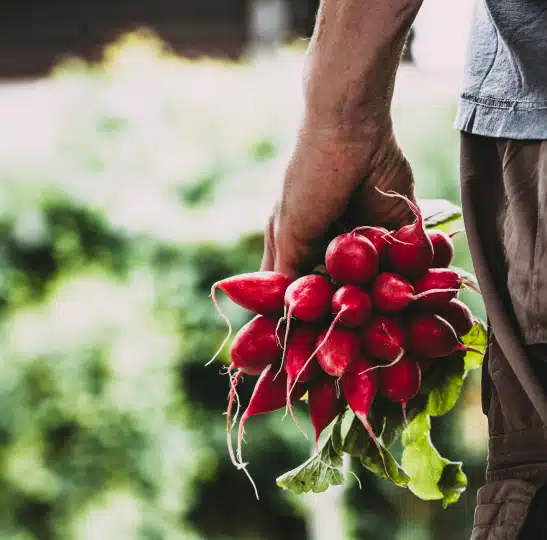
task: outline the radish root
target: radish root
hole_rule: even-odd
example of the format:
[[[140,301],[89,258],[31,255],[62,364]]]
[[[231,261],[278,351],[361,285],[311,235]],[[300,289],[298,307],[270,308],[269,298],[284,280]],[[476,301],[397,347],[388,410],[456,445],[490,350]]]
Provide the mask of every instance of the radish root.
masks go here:
[[[216,282],[211,289],[211,297],[217,311],[219,315],[226,323],[228,327],[228,333],[217,351],[211,359],[204,365],[206,366],[210,365],[218,356],[230,338],[232,333],[232,327],[230,321],[222,311],[217,301],[216,296],[216,287],[222,282]]]
[[[279,369],[274,377],[274,381],[282,371],[284,366],[284,362],[286,354],[286,351],[289,334],[291,321],[294,308],[294,306],[290,305],[287,312],[286,317],[287,322],[286,327],[283,345],[283,351],[280,365]],[[276,332],[277,335],[277,329]]]
[[[278,344],[283,349],[283,345],[279,337],[279,330],[281,326],[287,319],[287,308],[285,305],[284,310],[284,312],[283,317],[280,318],[276,326],[275,332],[276,340]]]
[[[477,293],[482,296],[482,294],[478,286],[467,280],[463,279],[462,282],[465,288],[471,289]]]
[[[416,295],[414,295],[413,300],[415,301],[428,296],[432,294],[437,294],[449,292],[458,292],[461,290],[459,289],[454,289],[448,288],[446,289],[430,289],[420,293]]]
[[[287,413],[291,413],[290,414],[292,418],[300,432],[303,434],[306,439],[308,439],[308,436],[303,429],[298,421],[293,408],[291,399],[290,397],[294,386],[291,386],[292,380],[287,376],[287,387],[286,404],[285,413],[282,420],[286,419]]]
[[[401,403],[403,419],[405,426],[406,427],[407,427],[409,423],[408,421],[407,414],[407,402],[405,401]]]
[[[244,432],[244,423],[246,420],[245,414],[240,421],[238,436],[237,460],[234,464],[239,470],[243,470],[246,475],[251,483],[254,489],[257,500],[259,500],[259,496],[256,484],[247,469],[248,463],[243,463],[242,458],[242,450],[241,450]]]
[[[402,347],[397,357],[393,361],[388,364],[379,364],[371,367],[359,373],[359,375],[362,375],[375,370],[379,368],[388,368],[393,366],[397,364],[404,356],[406,352]]]
[[[392,231],[389,231],[385,233],[382,233],[382,238],[386,238],[387,237],[391,242],[391,240],[404,245],[413,245],[413,244],[397,239],[394,235]],[[351,234],[358,234],[362,230],[378,230],[379,228],[380,227],[366,226],[359,226],[351,231]]]
[[[232,430],[237,420],[237,416],[239,413],[239,409],[240,403],[237,391],[237,385],[243,373],[240,369],[234,376],[230,375],[230,389],[228,406],[226,411],[227,423],[227,442],[229,455],[233,465],[239,468],[240,464],[236,459],[233,449],[232,438]],[[234,401],[237,401],[237,413],[232,423],[231,414]]]
[[[423,224],[423,218],[421,212],[416,204],[414,203],[407,197],[394,191],[385,192],[381,190],[376,186],[375,189],[381,194],[388,197],[395,198],[399,198],[404,200],[409,206],[412,211],[415,215],[419,223]]]

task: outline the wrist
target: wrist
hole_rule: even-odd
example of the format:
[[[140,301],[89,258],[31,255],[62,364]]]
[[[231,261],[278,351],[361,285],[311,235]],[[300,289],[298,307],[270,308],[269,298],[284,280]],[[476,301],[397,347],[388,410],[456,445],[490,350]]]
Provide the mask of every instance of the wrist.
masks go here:
[[[393,139],[393,125],[390,111],[386,108],[381,115],[378,110],[371,114],[365,113],[365,108],[360,109],[360,113],[350,116],[343,116],[339,112],[328,107],[314,107],[310,105],[306,109],[303,122],[299,134],[299,139],[308,146],[321,147],[322,151],[332,148],[345,148],[348,153],[353,149],[357,153],[368,155],[373,153],[377,147]]]

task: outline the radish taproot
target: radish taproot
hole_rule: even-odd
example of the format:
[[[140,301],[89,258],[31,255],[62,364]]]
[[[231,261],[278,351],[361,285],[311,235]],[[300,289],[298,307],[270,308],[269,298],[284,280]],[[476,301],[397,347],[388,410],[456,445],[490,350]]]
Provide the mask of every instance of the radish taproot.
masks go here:
[[[450,323],[455,331],[457,336],[461,337],[469,333],[473,327],[474,323],[474,318],[468,306],[458,299],[453,299],[437,310],[436,313]]]
[[[324,329],[318,338],[315,354],[318,362],[324,372],[331,376],[339,378],[344,374],[350,365],[358,356],[360,352],[360,341],[358,335],[354,332],[348,329],[338,326],[328,330]]]
[[[317,447],[320,435],[325,428],[332,422],[340,411],[343,401],[338,395],[336,380],[330,377],[323,376],[310,384],[308,391],[308,402],[310,418],[315,432],[315,443]]]
[[[338,289],[332,298],[332,313],[336,316],[332,323],[334,325],[338,321],[343,325],[349,328],[356,328],[363,325],[370,319],[372,311],[372,306],[370,297],[366,292],[356,285],[344,285]]]
[[[250,417],[275,411],[285,407],[286,401],[286,376],[284,372],[276,375],[271,366],[268,366],[257,380],[254,390],[249,403],[239,422],[237,455],[238,459],[238,467],[244,469],[248,477],[252,480],[246,470],[246,464],[243,463],[242,456],[242,445],[244,433],[244,427],[247,421]],[[304,385],[299,384],[294,387],[291,397],[294,400],[300,399],[304,394],[306,390]],[[231,446],[231,437],[229,436],[229,443]]]
[[[233,302],[250,311],[258,314],[269,315],[280,315],[283,313],[285,292],[292,281],[286,276],[277,272],[269,271],[262,271],[237,275],[214,283],[211,289],[211,295],[216,306],[218,307],[216,299],[216,289],[221,289]]]
[[[378,253],[372,242],[363,236],[357,234],[345,233],[335,237],[330,243],[326,250],[325,261],[325,265],[328,272],[334,281],[340,284],[354,284],[358,285],[367,283],[377,274],[379,266],[379,260]]]
[[[294,414],[291,402],[292,387],[295,382],[306,383],[316,378],[321,375],[321,370],[313,354],[315,349],[320,330],[314,327],[306,325],[299,325],[293,332],[288,339],[284,366],[287,381],[286,386],[286,406],[297,426],[301,429],[299,424]]]
[[[482,355],[482,351],[473,348],[465,345],[460,342],[453,327],[444,319],[432,313],[425,312],[423,313],[414,313],[409,317],[408,326],[408,350],[413,353],[426,358],[441,358],[449,355],[456,351],[473,351]]]
[[[401,357],[406,348],[406,333],[405,328],[400,321],[392,317],[385,315],[375,315],[369,323],[364,329],[361,337],[363,348],[369,355],[379,360],[386,362],[391,362]]]
[[[405,276],[413,278],[419,277],[422,274],[429,268],[433,259],[433,246],[430,239],[425,230],[422,215],[417,206],[405,196],[392,192],[386,193],[380,192],[389,197],[397,197],[405,200],[415,214],[416,218],[415,222],[402,227],[393,234],[390,242],[386,248],[386,257],[391,268],[396,272]]]
[[[278,321],[274,318],[261,315],[257,315],[240,329],[232,342],[230,351],[231,355],[232,366],[246,374],[257,376],[261,374],[268,365],[273,364],[278,365],[282,354],[282,350],[276,333]]]
[[[440,268],[449,266],[454,256],[454,245],[452,238],[458,231],[448,234],[438,229],[429,229],[427,233],[432,243],[434,255],[430,267],[435,268]]]
[[[216,290],[221,289],[233,302],[254,313],[265,315],[279,315],[283,314],[285,293],[292,280],[280,273],[271,271],[256,272],[241,274],[215,282],[211,288],[211,296],[215,307],[220,317],[226,322],[228,329],[227,335],[214,355],[206,365],[212,363],[218,356],[232,335],[232,327],[229,320],[222,311],[216,298]]]
[[[363,356],[359,356],[354,361],[341,379],[341,388],[344,396],[355,415],[362,423],[371,438],[377,447],[383,460],[383,452],[368,420],[368,415],[377,393],[379,386],[378,376],[376,371],[370,370],[374,365],[371,360]]]

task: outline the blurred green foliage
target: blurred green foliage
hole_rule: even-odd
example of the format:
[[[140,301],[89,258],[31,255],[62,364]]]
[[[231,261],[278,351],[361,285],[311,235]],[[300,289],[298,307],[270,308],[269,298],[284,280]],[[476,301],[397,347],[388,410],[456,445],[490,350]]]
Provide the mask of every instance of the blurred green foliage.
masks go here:
[[[311,449],[294,426],[277,414],[248,422],[246,454],[262,497],[257,502],[245,477],[230,465],[225,448],[226,377],[220,364],[204,368],[227,331],[216,315],[209,298],[210,284],[229,275],[257,269],[263,247],[260,228],[276,196],[299,118],[300,51],[284,51],[276,57],[236,65],[183,61],[165,54],[157,41],[132,35],[106,50],[104,63],[92,67],[76,62],[60,66],[49,79],[0,89],[0,210],[0,540],[79,540],[306,539],[312,507],[275,487],[275,477],[305,460]],[[471,439],[481,424],[475,379],[458,409],[433,427],[442,453],[469,461],[470,492],[456,508],[444,513],[437,504],[420,502],[359,472],[364,490],[352,486],[346,494],[345,535],[348,539],[426,540],[430,538],[460,539],[468,533],[476,488],[482,480],[484,438]],[[452,109],[436,109],[408,109],[396,112],[402,143],[415,167],[419,195],[458,199],[456,159],[457,137],[450,129]],[[222,300],[222,306],[237,328],[248,319],[248,314]],[[241,398],[249,399],[253,381],[244,383]],[[463,254],[456,264],[470,268],[468,257]],[[465,238],[457,246],[465,254]]]

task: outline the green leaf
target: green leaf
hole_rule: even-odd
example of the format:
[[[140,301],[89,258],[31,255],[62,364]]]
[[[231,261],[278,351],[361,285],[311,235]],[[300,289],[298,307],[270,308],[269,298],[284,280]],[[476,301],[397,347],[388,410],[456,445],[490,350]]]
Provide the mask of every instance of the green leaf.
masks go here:
[[[408,487],[415,495],[424,500],[442,500],[444,507],[457,501],[467,485],[467,479],[461,468],[461,463],[452,462],[442,457],[432,443],[430,436],[431,425],[429,413],[424,412],[413,419],[403,433],[402,440],[404,446],[402,458],[402,466],[410,478]]]
[[[465,490],[467,486],[467,478],[462,469],[462,462],[448,462],[445,466],[443,473],[439,482],[439,488],[443,494],[443,508],[458,501],[460,496]]]
[[[380,394],[375,399],[370,415],[376,426],[380,424],[375,430],[380,434],[380,438],[384,446],[389,449],[399,437],[404,427],[403,409],[400,403],[395,403],[383,398]],[[418,395],[407,404],[406,416],[409,421],[426,408],[427,402],[427,397],[423,395]],[[376,420],[381,418],[381,423]]]
[[[437,228],[443,230],[450,230],[451,226],[462,217],[462,213],[461,208],[447,200],[441,199],[423,199],[419,201],[419,206],[424,219],[424,226],[427,228]]]
[[[475,349],[477,349],[482,352],[478,353],[473,351],[466,351],[464,358],[466,372],[481,367],[487,345],[488,338],[486,326],[480,319],[476,319],[472,329],[469,333],[461,338],[462,343]]]
[[[390,452],[381,445],[381,455],[376,446],[372,444],[367,455],[361,458],[361,462],[363,466],[372,472],[383,478],[391,481],[396,485],[403,487],[407,487],[410,479],[402,467],[397,462]]]
[[[391,481],[398,486],[404,487],[408,484],[409,478],[403,469],[397,462],[390,452],[380,442],[380,450],[374,443],[358,418],[354,417],[350,428],[346,436],[343,449],[347,453],[355,457],[359,458],[363,466],[375,474],[383,478]]]
[[[430,376],[427,382],[429,390],[427,397],[427,401],[426,412],[432,416],[441,416],[447,413],[455,406],[461,390],[466,373],[463,352],[457,352],[449,356],[436,360],[436,365],[432,368]]]
[[[364,428],[361,422],[357,417],[354,416],[350,427],[344,439],[343,446],[343,451],[353,457],[360,458],[366,454],[369,444],[372,442],[368,434]]]
[[[344,476],[341,470],[342,464],[342,442],[341,429],[342,415],[338,420],[333,428],[331,436],[325,444],[319,455],[315,455],[310,458],[304,463],[298,467],[284,474],[277,479],[277,485],[298,495],[309,492],[320,493],[325,491],[331,486],[342,485],[345,480]]]
[[[473,273],[466,270],[460,267],[452,265],[450,265],[450,269],[454,271],[461,277],[464,279],[477,287],[479,286],[478,283],[476,276]]]

